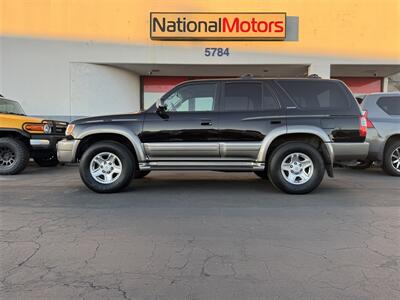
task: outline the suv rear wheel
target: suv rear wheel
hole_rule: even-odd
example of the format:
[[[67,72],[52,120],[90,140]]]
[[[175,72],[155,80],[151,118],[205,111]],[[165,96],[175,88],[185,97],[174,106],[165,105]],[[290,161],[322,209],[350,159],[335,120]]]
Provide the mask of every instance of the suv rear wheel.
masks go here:
[[[268,172],[269,178],[274,186],[287,193],[294,194],[305,194],[310,192],[319,186],[323,178],[325,170],[324,163],[322,156],[315,148],[308,144],[296,142],[287,142],[276,148],[270,157],[268,165]]]
[[[384,154],[383,163],[383,168],[387,174],[394,176],[400,176],[400,140],[396,140],[396,141],[391,142],[387,147]]]
[[[103,142],[99,142],[89,147],[83,154],[80,164],[80,174],[82,179],[88,188],[99,193],[107,193],[118,192],[128,185],[135,171],[135,158],[127,147],[119,143],[112,141],[105,141]]]
[[[0,175],[14,175],[19,173],[23,171],[26,167],[29,161],[30,154],[28,149],[24,142],[16,138],[6,137],[0,139]]]

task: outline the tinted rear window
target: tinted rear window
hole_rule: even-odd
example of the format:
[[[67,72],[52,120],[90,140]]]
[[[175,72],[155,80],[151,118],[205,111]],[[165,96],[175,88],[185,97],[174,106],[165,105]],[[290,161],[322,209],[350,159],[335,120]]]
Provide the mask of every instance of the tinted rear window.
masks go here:
[[[381,97],[377,102],[378,106],[388,114],[391,115],[400,115],[400,96],[392,96],[388,97]]]
[[[327,110],[343,111],[349,109],[351,106],[351,101],[355,102],[350,93],[344,85],[338,81],[312,80],[278,80],[277,82],[284,88],[289,95],[300,108],[311,110],[318,110],[322,111]]]

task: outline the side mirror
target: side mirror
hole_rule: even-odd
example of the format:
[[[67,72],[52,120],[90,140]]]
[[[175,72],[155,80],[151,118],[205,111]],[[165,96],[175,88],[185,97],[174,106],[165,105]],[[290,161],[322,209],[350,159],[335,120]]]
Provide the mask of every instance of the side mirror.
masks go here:
[[[159,116],[164,119],[168,119],[169,117],[166,111],[167,106],[164,103],[161,98],[157,100],[156,105],[156,111]]]

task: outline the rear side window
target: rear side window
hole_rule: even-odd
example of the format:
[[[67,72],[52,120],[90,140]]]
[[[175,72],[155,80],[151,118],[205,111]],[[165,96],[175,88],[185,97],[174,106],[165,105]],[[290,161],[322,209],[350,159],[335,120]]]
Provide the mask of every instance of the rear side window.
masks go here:
[[[279,105],[276,100],[271,90],[265,86],[263,91],[263,85],[259,82],[233,82],[231,83],[225,83],[223,91],[223,110],[228,112],[241,111],[252,111],[271,110],[278,109]]]
[[[392,96],[388,97],[381,97],[377,102],[378,106],[388,114],[391,115],[400,115],[400,96]]]
[[[355,102],[352,98],[350,93],[342,83],[336,81],[300,80],[278,80],[278,82],[286,91],[299,107],[308,110],[318,110],[322,111],[329,110],[347,110],[350,106],[351,101]]]
[[[254,82],[234,82],[230,83],[225,83],[224,87],[223,100],[223,111],[246,111],[261,110],[262,100],[262,88],[261,83]]]

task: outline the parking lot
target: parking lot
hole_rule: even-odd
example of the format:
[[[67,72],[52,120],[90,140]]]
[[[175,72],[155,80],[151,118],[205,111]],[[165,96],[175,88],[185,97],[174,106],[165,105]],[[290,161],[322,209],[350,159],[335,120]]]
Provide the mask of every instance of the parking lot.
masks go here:
[[[135,181],[127,191],[117,194],[101,195],[88,191],[81,182],[76,166],[41,168],[30,166],[22,175],[0,178],[0,225],[1,229],[0,260],[0,299],[262,299],[400,299],[399,275],[400,253],[400,186],[398,178],[387,176],[377,168],[364,171],[337,168],[335,179],[326,177],[319,189],[310,195],[296,196],[279,193],[268,183],[249,173],[191,172],[154,172],[144,179]]]

